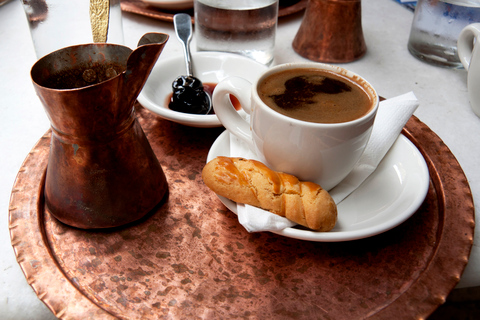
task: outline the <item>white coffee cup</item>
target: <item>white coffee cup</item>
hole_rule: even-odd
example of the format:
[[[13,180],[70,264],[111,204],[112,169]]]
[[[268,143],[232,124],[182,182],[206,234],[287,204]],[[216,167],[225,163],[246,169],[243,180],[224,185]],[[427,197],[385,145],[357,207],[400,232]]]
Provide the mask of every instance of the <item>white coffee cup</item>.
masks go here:
[[[213,94],[213,104],[216,115],[229,132],[248,144],[251,150],[255,152],[261,161],[274,170],[292,174],[304,181],[312,181],[317,183],[327,190],[331,189],[347,176],[351,171],[363,152],[369,139],[378,107],[379,99],[375,89],[363,78],[347,70],[340,67],[319,63],[292,63],[273,67],[266,71],[252,84],[244,79],[236,77],[227,78],[219,83],[216,87]],[[268,107],[261,99],[257,91],[257,86],[260,81],[271,74],[285,70],[298,68],[312,68],[329,71],[345,76],[354,82],[361,84],[372,101],[372,106],[366,114],[355,120],[341,123],[317,123],[298,120],[281,114]],[[234,95],[240,102],[243,108],[250,116],[250,122],[246,121],[234,108],[230,102],[229,94]]]
[[[462,30],[457,41],[457,47],[460,60],[465,68],[468,72],[467,85],[470,104],[475,114],[480,117],[480,90],[478,90],[480,83],[480,45],[478,45],[480,38],[480,23],[475,23],[469,25]],[[473,44],[475,40],[476,45]]]

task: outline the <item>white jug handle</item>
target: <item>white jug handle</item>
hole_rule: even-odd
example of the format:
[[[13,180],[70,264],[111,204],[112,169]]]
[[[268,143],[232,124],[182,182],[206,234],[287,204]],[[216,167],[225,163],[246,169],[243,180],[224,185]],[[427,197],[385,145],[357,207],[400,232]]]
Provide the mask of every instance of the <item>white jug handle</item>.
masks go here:
[[[457,43],[457,48],[459,57],[461,62],[466,70],[468,70],[470,65],[471,60],[474,47],[474,43],[480,41],[480,23],[475,23],[467,26],[462,30],[459,36]]]

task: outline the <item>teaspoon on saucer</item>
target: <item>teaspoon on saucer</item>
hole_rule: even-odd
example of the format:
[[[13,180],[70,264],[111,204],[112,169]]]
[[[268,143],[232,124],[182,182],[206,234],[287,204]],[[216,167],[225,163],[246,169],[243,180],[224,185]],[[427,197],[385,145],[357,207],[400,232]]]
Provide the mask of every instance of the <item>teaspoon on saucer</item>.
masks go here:
[[[192,36],[192,28],[191,17],[187,14],[176,14],[174,17],[174,26],[177,37],[183,45],[184,53],[187,75],[182,75],[176,78],[172,84],[173,93],[169,108],[175,111],[196,114],[208,114],[212,108],[211,96],[204,90],[203,83],[197,78],[193,76],[190,49],[189,51],[189,46]]]

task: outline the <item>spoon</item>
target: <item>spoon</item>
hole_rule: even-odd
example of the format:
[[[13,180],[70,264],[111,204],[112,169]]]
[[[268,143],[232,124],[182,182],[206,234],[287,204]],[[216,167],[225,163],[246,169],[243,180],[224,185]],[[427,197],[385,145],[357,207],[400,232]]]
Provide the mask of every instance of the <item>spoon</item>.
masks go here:
[[[103,43],[107,42],[108,29],[109,25],[110,7],[110,0],[90,0],[90,8],[89,12],[90,16],[91,26],[93,38],[93,42],[98,43]]]
[[[173,81],[172,85],[173,93],[169,108],[175,111],[196,114],[208,114],[212,108],[211,97],[204,89],[203,84],[199,79],[193,76],[190,51],[189,46],[192,36],[192,28],[191,17],[187,14],[181,14],[174,15],[174,26],[177,37],[183,45],[187,76],[180,76]]]

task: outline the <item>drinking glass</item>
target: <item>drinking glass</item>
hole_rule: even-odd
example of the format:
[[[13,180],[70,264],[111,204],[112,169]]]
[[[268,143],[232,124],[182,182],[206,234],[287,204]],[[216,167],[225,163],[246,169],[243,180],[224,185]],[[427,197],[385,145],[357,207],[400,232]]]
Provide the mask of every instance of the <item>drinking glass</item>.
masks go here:
[[[107,28],[107,34],[106,43],[123,44],[124,40],[123,35],[122,20],[120,4],[120,0],[22,0],[37,58],[40,58],[49,53],[67,46],[97,42],[106,42],[95,38],[94,34],[99,26]]]
[[[274,57],[275,38],[278,16],[278,0],[237,0],[233,1],[215,0],[195,0],[194,8],[197,45],[198,51],[218,51],[236,53],[246,56],[266,65],[270,65],[273,61]]]
[[[459,59],[457,51],[457,39],[462,29],[466,26],[474,22],[480,22],[480,2],[477,0],[418,0],[416,7],[408,44],[408,49],[412,55],[421,60],[434,65],[451,68],[462,68],[462,64]]]

